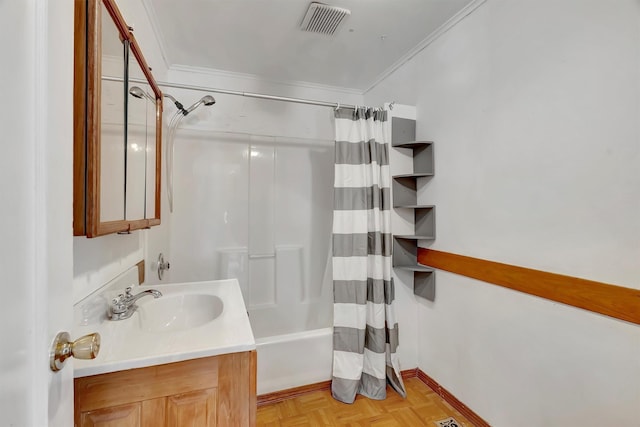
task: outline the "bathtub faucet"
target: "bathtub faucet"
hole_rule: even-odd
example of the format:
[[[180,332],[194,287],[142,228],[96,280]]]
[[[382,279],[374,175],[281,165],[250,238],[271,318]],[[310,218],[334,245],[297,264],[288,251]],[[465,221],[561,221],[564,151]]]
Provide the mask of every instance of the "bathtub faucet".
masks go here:
[[[135,295],[132,294],[132,287],[127,287],[124,294],[121,294],[112,300],[109,306],[108,313],[108,318],[111,320],[123,320],[131,317],[138,307],[135,303],[138,299],[148,295],[158,298],[162,296],[162,292],[152,289],[143,291]]]

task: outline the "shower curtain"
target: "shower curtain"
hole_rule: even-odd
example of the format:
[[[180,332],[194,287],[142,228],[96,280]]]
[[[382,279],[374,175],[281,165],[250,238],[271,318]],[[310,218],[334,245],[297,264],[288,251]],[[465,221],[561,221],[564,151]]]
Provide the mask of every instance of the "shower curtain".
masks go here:
[[[401,396],[406,397],[396,352],[398,345],[398,325],[393,311],[394,287],[391,275],[390,180],[388,151],[390,134],[386,110],[355,108],[335,110],[335,126],[336,132],[335,155],[333,246],[334,318],[332,393],[334,399],[352,404],[357,393],[378,400],[385,399],[387,381]]]

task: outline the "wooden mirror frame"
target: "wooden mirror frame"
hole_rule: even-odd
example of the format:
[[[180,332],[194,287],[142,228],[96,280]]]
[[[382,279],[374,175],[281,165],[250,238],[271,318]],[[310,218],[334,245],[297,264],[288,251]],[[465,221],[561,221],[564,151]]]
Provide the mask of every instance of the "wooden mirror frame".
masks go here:
[[[119,232],[127,233],[134,230],[147,228],[160,224],[161,202],[161,154],[163,95],[156,82],[136,40],[117,7],[114,0],[75,0],[74,93],[74,205],[73,225],[74,236],[96,237]],[[122,41],[128,41],[130,51],[136,59],[154,93],[156,101],[156,138],[155,213],[154,218],[128,219],[100,222],[101,117],[102,59],[102,48],[100,44],[102,11],[101,4],[106,9],[117,28]]]

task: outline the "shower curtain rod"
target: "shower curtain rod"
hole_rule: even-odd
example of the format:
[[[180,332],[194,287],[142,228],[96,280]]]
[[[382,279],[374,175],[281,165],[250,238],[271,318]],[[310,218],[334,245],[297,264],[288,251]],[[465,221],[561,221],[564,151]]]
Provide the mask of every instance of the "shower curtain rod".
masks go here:
[[[232,95],[241,96],[259,99],[273,100],[277,101],[319,106],[338,108],[342,107],[347,108],[355,108],[355,105],[297,98],[277,96],[255,93],[238,91],[221,89],[193,85],[179,84],[157,81],[158,86],[180,89],[184,89],[207,92]],[[148,84],[148,83],[145,79],[130,78],[129,81],[136,83]],[[111,81],[122,81],[122,78],[115,77],[103,76],[101,79]]]

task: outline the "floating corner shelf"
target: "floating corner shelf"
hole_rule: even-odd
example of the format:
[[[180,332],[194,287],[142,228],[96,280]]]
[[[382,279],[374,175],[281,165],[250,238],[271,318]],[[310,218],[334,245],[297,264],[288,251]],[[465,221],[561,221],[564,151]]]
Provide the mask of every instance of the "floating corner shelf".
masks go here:
[[[413,172],[393,176],[392,182],[393,208],[413,210],[414,220],[414,233],[409,235],[394,235],[392,259],[394,268],[400,270],[412,272],[413,276],[413,286],[415,295],[434,301],[435,297],[435,271],[431,268],[417,263],[417,247],[418,240],[435,240],[435,205],[418,205],[417,195],[418,191],[418,179],[435,176],[433,141],[417,141],[415,137],[415,120],[392,117],[392,148],[410,149],[413,159]]]
[[[435,276],[435,271],[429,273],[415,272],[414,275],[414,294],[421,297],[431,301],[435,301],[435,292],[436,288],[435,285],[436,281]]]

